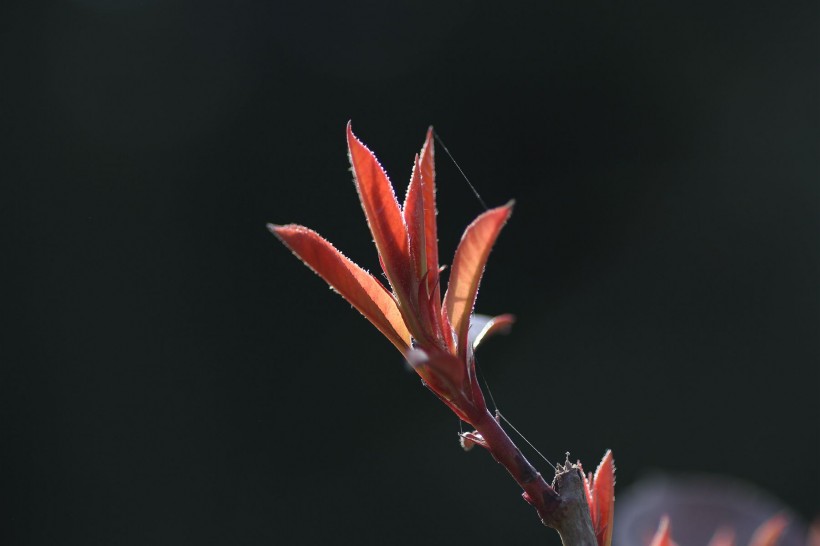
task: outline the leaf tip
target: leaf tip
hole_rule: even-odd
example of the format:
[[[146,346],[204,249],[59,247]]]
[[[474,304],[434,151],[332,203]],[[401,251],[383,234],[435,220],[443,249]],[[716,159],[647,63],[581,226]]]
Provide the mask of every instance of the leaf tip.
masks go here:
[[[596,471],[596,474],[604,469],[604,471],[611,474],[614,482],[614,478],[615,471],[614,458],[611,449],[607,449]]]
[[[298,224],[290,224],[282,225],[271,223],[265,225],[269,231],[275,236],[284,242],[289,236],[294,236],[306,233],[312,231]]]
[[[346,136],[349,150],[352,147],[353,143],[356,143],[362,146],[364,146],[352,130],[352,120],[349,120],[346,125]]]

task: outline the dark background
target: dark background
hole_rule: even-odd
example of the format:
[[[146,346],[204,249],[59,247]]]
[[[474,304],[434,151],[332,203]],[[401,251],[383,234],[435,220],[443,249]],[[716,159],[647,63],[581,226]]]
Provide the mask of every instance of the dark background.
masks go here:
[[[447,0],[436,4],[68,0],[8,4],[2,19],[2,222],[10,247],[4,252],[7,326],[2,361],[0,523],[3,544],[557,544],[519,497],[518,488],[484,452],[463,453],[456,443],[457,421],[408,371],[391,345],[286,251],[265,229],[265,222],[299,222],[317,229],[359,264],[379,269],[348,169],[343,125],[351,118],[357,133],[376,152],[402,194],[426,127],[433,124],[490,206],[516,197],[516,210],[491,257],[477,305],[482,313],[514,312],[520,320],[510,336],[490,341],[480,354],[484,372],[505,415],[553,460],[570,451],[593,469],[606,447],[615,450],[620,492],[650,470],[716,472],[753,481],[809,519],[818,512],[819,321],[818,8],[816,2],[574,3],[504,4]],[[464,226],[483,210],[451,163],[438,153],[441,261],[448,262]]]

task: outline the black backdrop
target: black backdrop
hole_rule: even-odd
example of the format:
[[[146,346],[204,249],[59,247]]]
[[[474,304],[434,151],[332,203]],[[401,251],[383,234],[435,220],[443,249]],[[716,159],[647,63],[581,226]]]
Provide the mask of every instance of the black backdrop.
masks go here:
[[[593,467],[606,448],[614,448],[621,490],[652,469],[719,472],[757,482],[808,519],[818,511],[818,314],[818,9],[816,3],[541,3],[537,5],[458,1],[405,5],[390,3],[165,2],[146,0],[69,0],[7,5],[2,20],[3,207],[7,333],[2,362],[2,532],[5,544],[504,544],[558,541],[540,527],[512,481],[483,452],[462,453],[456,442],[457,421],[406,371],[391,345],[297,261],[264,229],[267,221],[313,226],[364,267],[379,269],[348,170],[343,127],[349,118],[403,192],[426,127],[433,123],[490,206],[517,198],[516,210],[490,259],[477,308],[484,313],[513,312],[520,320],[510,336],[489,341],[479,356],[502,411],[548,456],[559,460],[567,450]],[[439,210],[442,262],[449,260],[464,226],[482,210],[456,169],[439,153]],[[573,388],[557,388],[558,377],[571,377]]]

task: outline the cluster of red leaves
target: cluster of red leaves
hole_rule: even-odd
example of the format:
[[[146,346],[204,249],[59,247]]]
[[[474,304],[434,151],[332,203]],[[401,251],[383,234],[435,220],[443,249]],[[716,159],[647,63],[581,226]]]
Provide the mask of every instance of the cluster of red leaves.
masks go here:
[[[420,153],[415,157],[411,178],[403,205],[399,204],[391,183],[375,156],[353,133],[348,123],[347,142],[356,187],[390,290],[374,276],[351,261],[315,232],[301,225],[269,225],[269,229],[307,265],[356,308],[401,351],[428,387],[464,421],[471,423],[486,411],[486,405],[476,377],[473,352],[477,343],[485,334],[511,322],[510,315],[503,315],[487,322],[481,330],[470,335],[471,316],[480,280],[491,249],[501,229],[511,214],[512,203],[486,211],[467,227],[453,260],[447,291],[442,299],[440,292],[440,274],[436,218],[433,132],[430,128]]]

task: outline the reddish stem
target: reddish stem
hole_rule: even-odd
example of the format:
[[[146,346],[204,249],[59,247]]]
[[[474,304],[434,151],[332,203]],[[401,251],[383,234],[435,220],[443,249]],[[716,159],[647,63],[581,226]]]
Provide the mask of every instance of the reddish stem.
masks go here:
[[[536,510],[545,525],[554,526],[555,513],[561,503],[561,497],[543,478],[539,472],[533,467],[509,437],[497,420],[485,409],[472,423],[483,438],[488,449],[497,462],[506,468],[516,482],[521,486],[525,493],[524,497]]]

